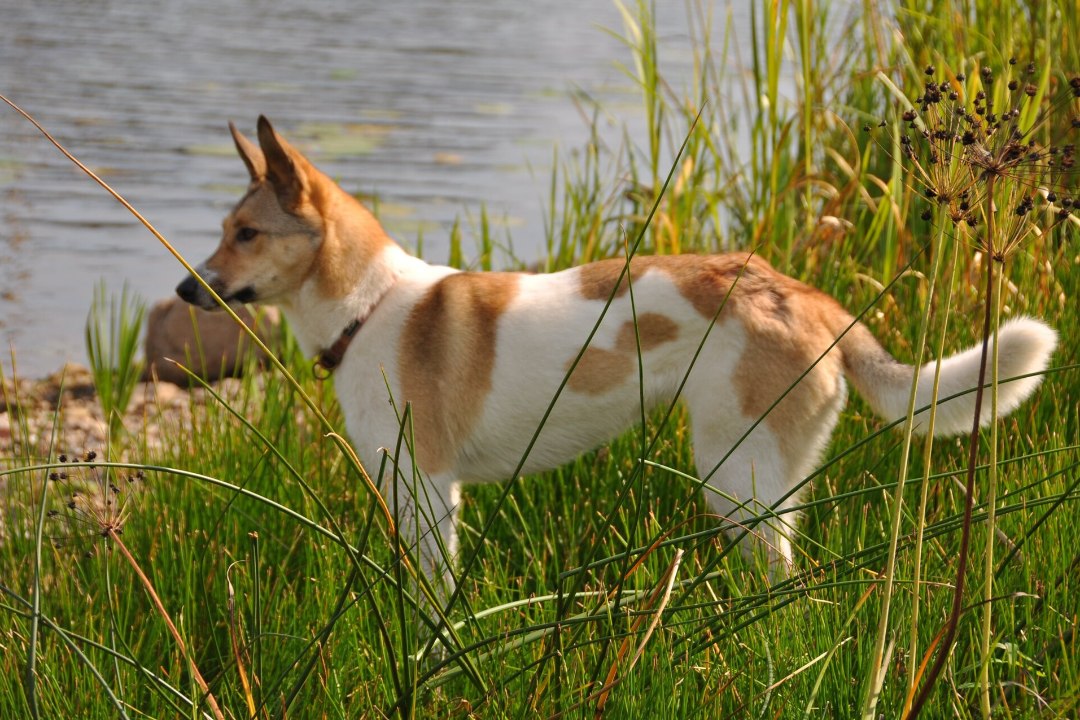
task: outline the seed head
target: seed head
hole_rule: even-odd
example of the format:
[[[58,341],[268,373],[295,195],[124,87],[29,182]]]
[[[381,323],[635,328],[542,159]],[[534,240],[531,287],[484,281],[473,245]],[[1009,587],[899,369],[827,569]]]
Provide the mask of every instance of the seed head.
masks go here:
[[[996,84],[994,68],[986,65],[978,69],[979,84],[975,93],[965,98],[962,90],[967,76],[956,72],[954,83],[937,81],[935,66],[925,66],[917,98],[899,114],[909,131],[900,137],[900,152],[911,171],[911,179],[932,207],[921,210],[920,217],[930,222],[936,215],[934,207],[942,208],[939,216],[972,228],[986,224],[986,214],[992,212],[998,221],[989,225],[995,237],[979,239],[991,257],[1002,257],[1039,226],[1040,232],[1053,226],[1056,216],[1074,209],[1057,198],[1056,188],[1075,187],[1075,151],[1072,143],[1056,144],[1047,141],[1054,131],[1080,129],[1080,114],[1073,98],[1080,98],[1080,75],[1070,78],[1063,93],[1054,91],[1059,85],[1044,86],[1036,79],[1037,67],[1028,62],[1021,73],[1011,69],[1020,63],[1011,57],[1000,85]],[[1053,117],[1055,108],[1069,107],[1064,116]]]
[[[56,531],[49,534],[57,546],[74,543],[85,537],[102,538],[107,542],[112,537],[121,534],[130,516],[133,504],[139,493],[135,481],[145,478],[142,470],[126,476],[126,483],[122,485],[112,469],[95,464],[99,455],[93,450],[84,452],[77,465],[71,465],[71,473],[52,471],[48,477],[61,488],[60,494],[62,509],[50,509],[46,514]],[[62,455],[57,460],[68,461],[68,456]]]

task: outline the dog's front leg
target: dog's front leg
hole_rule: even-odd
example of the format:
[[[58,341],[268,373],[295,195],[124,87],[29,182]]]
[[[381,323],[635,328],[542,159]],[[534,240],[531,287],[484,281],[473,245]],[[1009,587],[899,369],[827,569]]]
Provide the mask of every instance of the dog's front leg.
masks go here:
[[[449,596],[456,587],[452,568],[457,553],[456,518],[460,500],[459,486],[455,478],[447,475],[425,476],[419,472],[402,472],[405,468],[399,466],[391,497],[384,498],[395,518],[395,540],[398,548],[409,556],[419,574],[430,583],[436,599],[441,600]]]

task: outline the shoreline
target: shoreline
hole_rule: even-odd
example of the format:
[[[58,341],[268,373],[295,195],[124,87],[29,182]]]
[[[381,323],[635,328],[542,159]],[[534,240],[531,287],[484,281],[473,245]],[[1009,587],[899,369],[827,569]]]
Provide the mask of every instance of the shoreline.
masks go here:
[[[192,406],[204,403],[207,393],[202,388],[186,389],[165,380],[139,381],[134,390],[122,421],[129,437],[119,444],[121,455],[113,455],[106,419],[88,367],[70,362],[45,377],[36,379],[12,378],[5,375],[0,393],[0,464],[28,455],[48,462],[61,453],[80,454],[93,449],[100,457],[119,460],[135,449],[142,452],[158,450],[164,443],[164,430],[190,423]],[[234,396],[242,381],[235,378],[225,378],[216,382],[216,390],[226,396]]]

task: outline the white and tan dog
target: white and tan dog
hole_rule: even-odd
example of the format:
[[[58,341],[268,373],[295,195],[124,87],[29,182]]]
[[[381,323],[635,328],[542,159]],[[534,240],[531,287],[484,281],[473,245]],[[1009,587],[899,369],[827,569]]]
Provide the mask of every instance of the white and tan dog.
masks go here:
[[[197,270],[224,300],[280,305],[304,350],[328,371],[337,367],[336,387],[353,444],[366,468],[379,468],[384,449],[394,450],[401,432],[400,414],[410,402],[417,489],[409,457],[401,457],[396,490],[402,539],[421,537],[418,550],[426,573],[445,576],[447,568],[435,531],[453,555],[460,482],[502,481],[514,472],[567,372],[570,376],[524,465],[526,474],[556,467],[618,434],[641,417],[641,398],[650,407],[671,402],[685,379],[682,395],[690,413],[698,472],[707,478],[708,500],[717,513],[734,520],[761,513],[782,513],[799,502],[796,494],[783,499],[816,465],[846,400],[845,375],[876,412],[891,421],[904,415],[915,369],[896,361],[833,298],[779,273],[753,255],[638,257],[629,265],[617,258],[550,274],[458,271],[413,258],[389,238],[374,217],[259,118],[257,147],[232,127],[232,135],[251,178],[250,188],[225,220],[222,244]],[[1043,371],[1057,340],[1054,331],[1036,320],[1019,318],[1002,327],[999,372],[1005,378]],[[946,398],[976,385],[979,350],[969,349],[942,362],[940,397]],[[973,392],[938,407],[935,432],[944,435],[969,431],[974,415]],[[781,575],[792,561],[789,512],[760,533]],[[1037,375],[1000,386],[999,413],[1014,410],[1040,383]],[[211,309],[216,302],[192,276],[176,288],[183,300]],[[919,369],[917,406],[929,405],[934,363]],[[599,328],[571,373],[571,368],[602,314]]]

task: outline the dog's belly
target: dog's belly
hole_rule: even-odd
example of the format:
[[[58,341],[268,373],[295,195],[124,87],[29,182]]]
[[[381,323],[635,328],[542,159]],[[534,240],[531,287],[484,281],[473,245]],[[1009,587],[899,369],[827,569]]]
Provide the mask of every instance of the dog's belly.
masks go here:
[[[508,478],[520,467],[523,473],[533,473],[555,468],[612,439],[641,419],[640,396],[631,388],[621,388],[624,392],[612,393],[602,399],[581,397],[570,391],[562,395],[545,421],[543,417],[548,405],[537,408],[518,408],[516,412],[486,419],[462,448],[458,460],[455,474],[464,479],[475,481],[498,481]],[[674,391],[661,396],[652,395],[649,407],[674,398]]]
[[[719,415],[728,417],[732,425],[748,426],[731,389],[731,378],[741,343],[741,332],[727,324],[714,329],[692,370],[691,366],[703,333],[686,334],[684,339],[640,353],[631,353],[626,363],[601,356],[601,366],[605,359],[613,361],[614,367],[593,367],[591,383],[574,384],[572,373],[545,421],[544,417],[566,375],[568,365],[559,363],[547,368],[530,367],[524,359],[515,367],[508,358],[504,367],[497,367],[489,402],[471,438],[462,446],[455,472],[459,478],[476,481],[499,481],[510,476],[519,468],[527,474],[555,468],[639,425],[652,409],[672,404],[690,373],[709,387],[709,402]],[[579,348],[566,350],[567,362],[575,357]],[[584,355],[578,367],[587,360]]]

